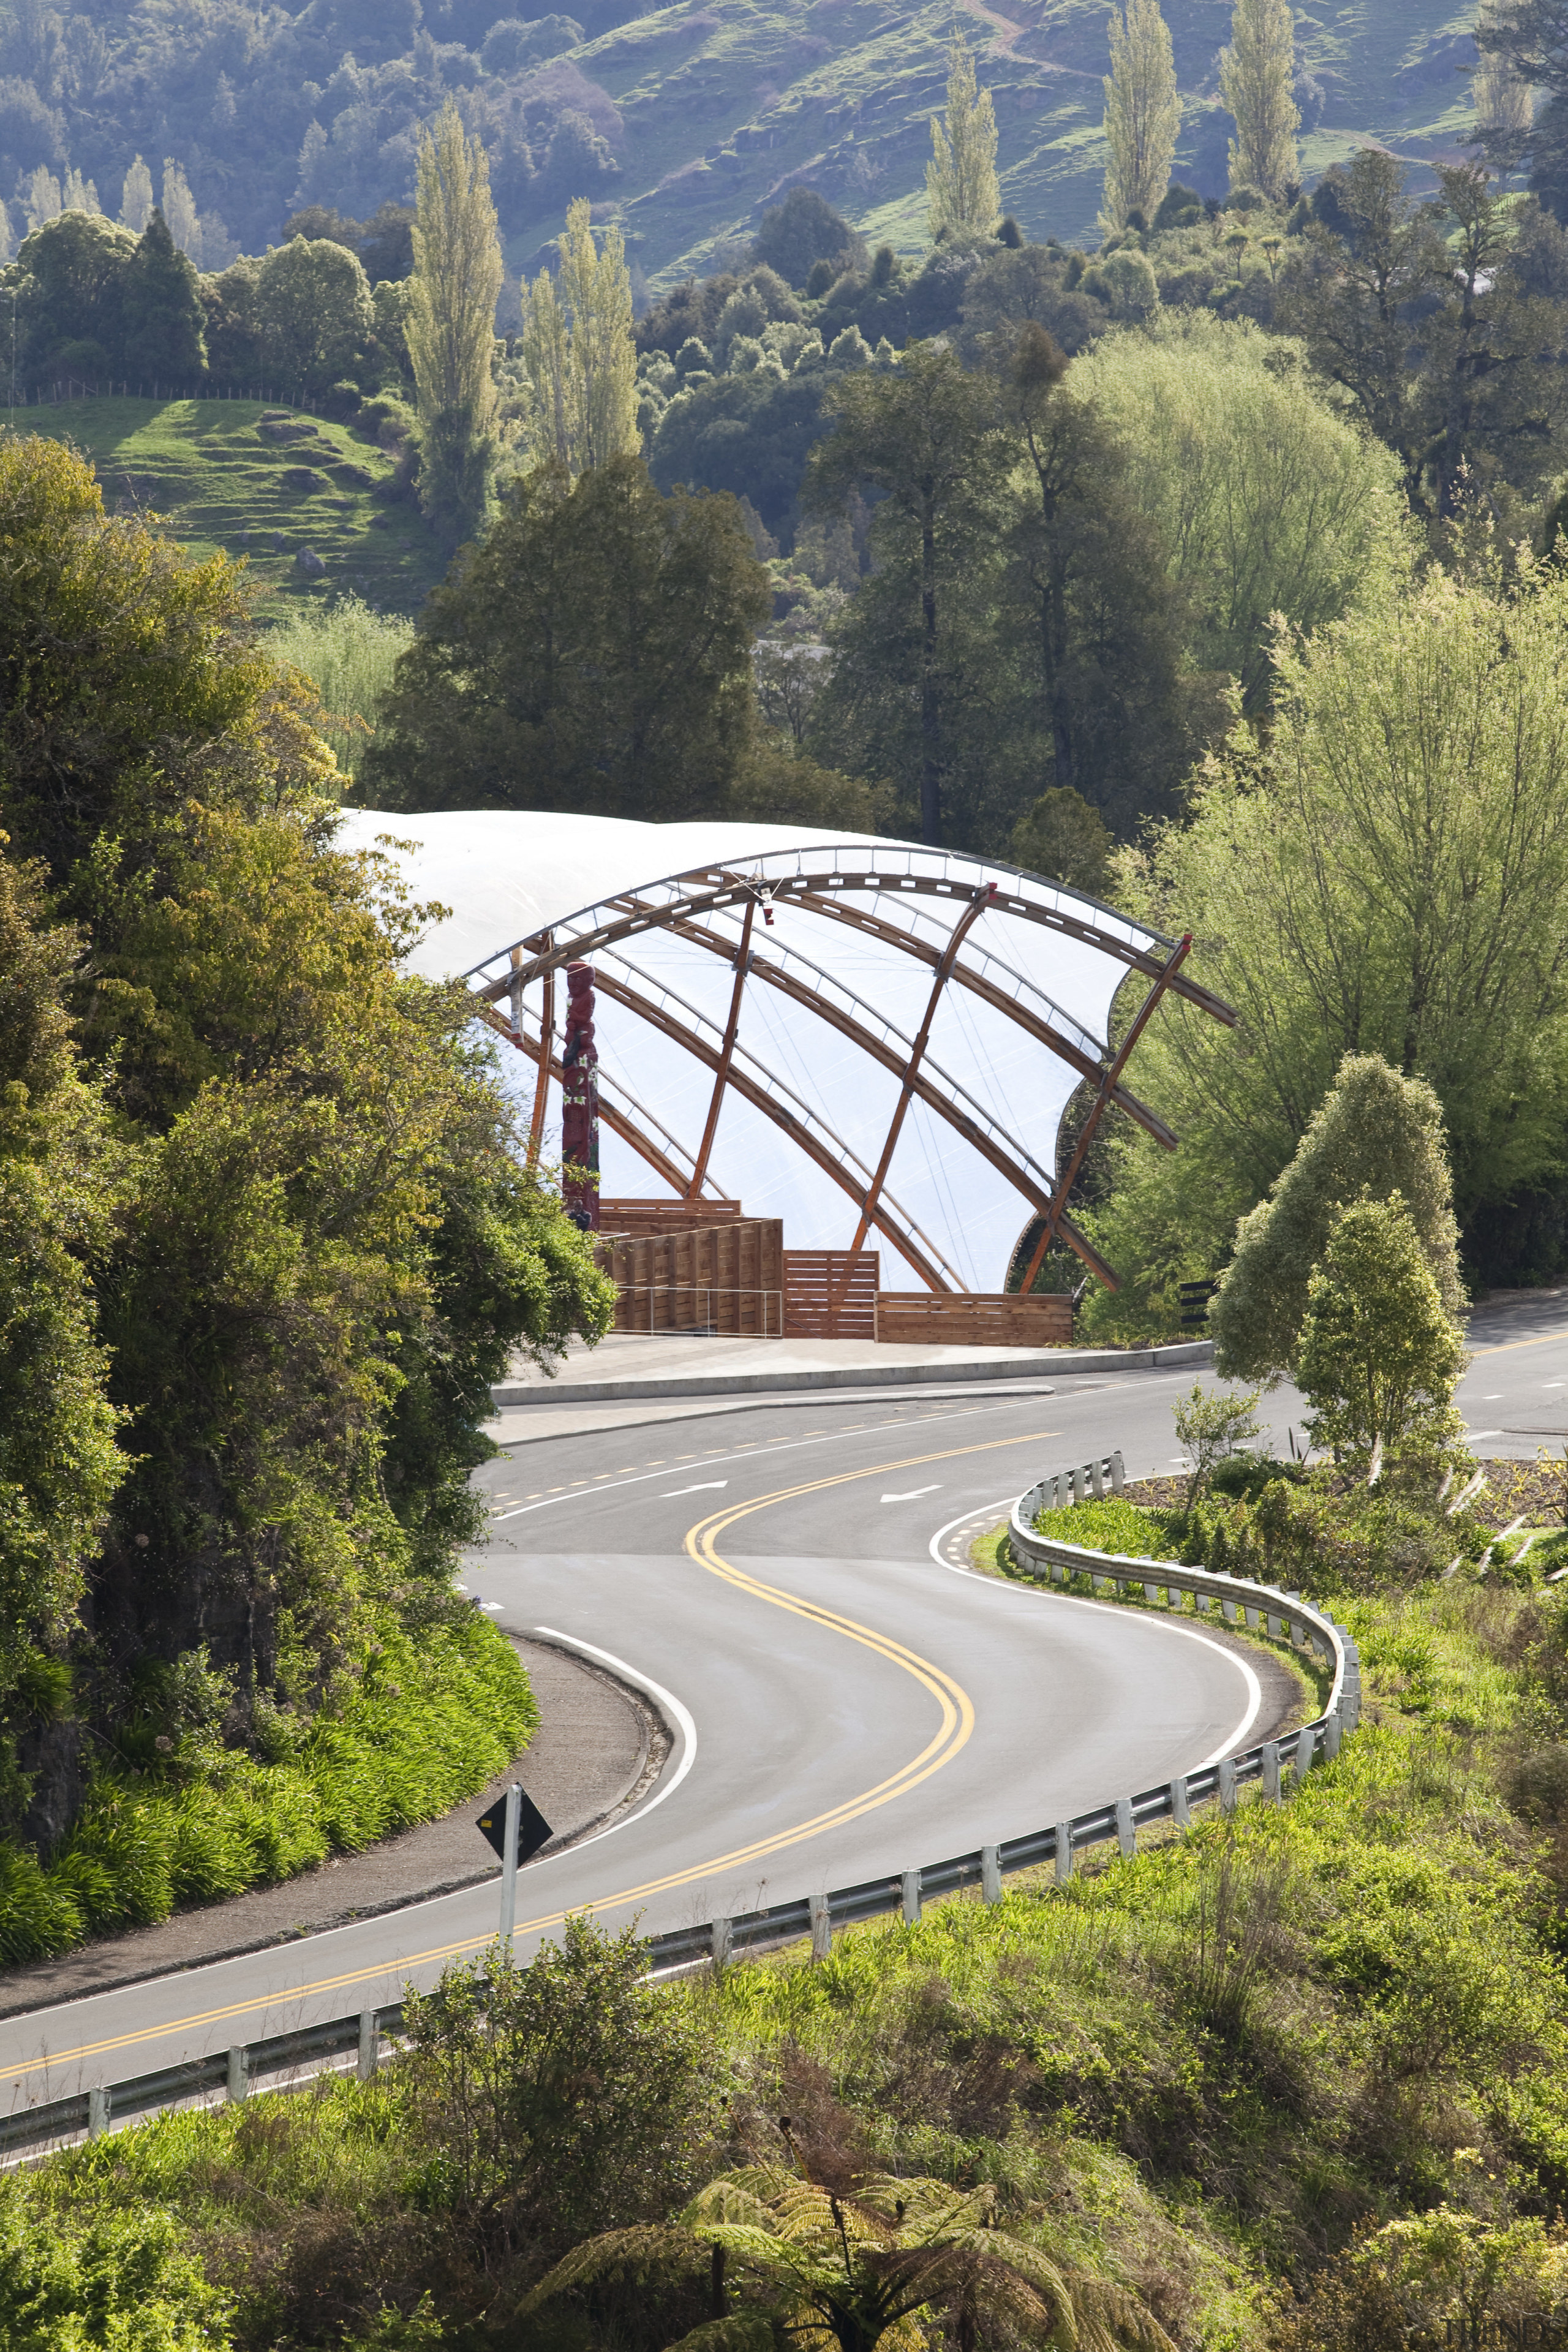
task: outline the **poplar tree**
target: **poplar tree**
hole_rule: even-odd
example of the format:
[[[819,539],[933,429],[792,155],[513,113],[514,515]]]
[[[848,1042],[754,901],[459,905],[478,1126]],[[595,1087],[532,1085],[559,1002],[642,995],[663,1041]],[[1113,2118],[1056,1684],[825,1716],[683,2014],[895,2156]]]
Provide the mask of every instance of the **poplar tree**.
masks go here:
[[[163,167],[162,211],[174,245],[198,267],[202,257],[199,215],[184,170],[176,161],[165,158]]]
[[[1112,73],[1104,79],[1105,106],[1104,134],[1110,150],[1102,222],[1109,232],[1124,229],[1136,213],[1144,227],[1152,225],[1168,187],[1180,123],[1180,110],[1170,32],[1156,0],[1126,0],[1124,19],[1111,14],[1110,37]]]
[[[1220,86],[1223,103],[1236,120],[1237,135],[1229,146],[1229,175],[1232,187],[1249,186],[1278,202],[1297,179],[1300,165],[1294,136],[1300,119],[1292,93],[1295,68],[1293,16],[1289,0],[1237,0],[1232,17],[1232,43],[1220,56]]]
[[[933,241],[943,229],[954,234],[989,236],[995,230],[1002,210],[995,161],[998,137],[991,93],[978,91],[973,62],[961,29],[955,28],[950,50],[945,128],[934,114],[931,119],[933,156],[926,170],[930,229]]]
[[[503,277],[486,154],[479,140],[468,141],[455,103],[448,99],[433,133],[423,133],[418,159],[416,212],[412,232],[415,257],[406,334],[417,397],[421,453],[420,503],[437,529],[452,543],[475,532],[484,517],[496,450],[497,394],[493,377],[495,306]]]
[[[566,231],[560,241],[558,278],[543,271],[527,294],[521,350],[525,377],[525,433],[532,460],[555,459],[574,476],[639,449],[631,284],[620,230],[612,227],[600,248],[595,244],[588,200],[578,199],[568,207]]]
[[[142,157],[138,152],[125,173],[120,218],[122,225],[140,236],[146,228],[154,206],[154,194],[151,173]]]

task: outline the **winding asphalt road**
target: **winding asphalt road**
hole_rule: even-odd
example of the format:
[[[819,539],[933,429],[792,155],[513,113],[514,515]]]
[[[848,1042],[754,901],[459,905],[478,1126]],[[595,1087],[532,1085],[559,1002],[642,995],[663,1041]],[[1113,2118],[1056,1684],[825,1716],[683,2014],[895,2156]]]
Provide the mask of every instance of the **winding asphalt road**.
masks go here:
[[[492,1510],[492,1541],[465,1570],[469,1591],[505,1630],[547,1637],[603,1661],[651,1693],[677,1736],[661,1781],[633,1814],[574,1847],[541,1856],[519,1876],[518,1948],[531,1950],[573,1909],[655,1931],[891,1872],[1014,1836],[1202,1764],[1258,1736],[1264,1699],[1245,1652],[1195,1629],[965,1573],[967,1537],[1044,1472],[1120,1444],[1131,1477],[1175,1466],[1170,1408],[1192,1373],[1143,1372],[1063,1378],[1053,1391],[909,1396],[877,1402],[801,1397],[538,1443],[516,1434],[481,1476]],[[291,1943],[0,2022],[0,2098],[13,2106],[396,1999],[405,1981],[430,1984],[448,1959],[482,1949],[497,1916],[494,1882]],[[1531,1454],[1568,1419],[1568,1333],[1533,1326],[1484,1333],[1462,1399],[1479,1433],[1488,1409],[1519,1425],[1487,1449]],[[1300,1402],[1284,1391],[1273,1400],[1276,1443],[1299,1421]]]

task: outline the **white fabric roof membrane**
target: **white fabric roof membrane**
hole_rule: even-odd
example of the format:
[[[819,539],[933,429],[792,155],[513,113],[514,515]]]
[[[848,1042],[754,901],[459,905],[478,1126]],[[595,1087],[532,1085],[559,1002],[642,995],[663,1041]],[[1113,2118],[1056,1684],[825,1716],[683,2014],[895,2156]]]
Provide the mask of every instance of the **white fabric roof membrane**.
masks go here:
[[[1110,1006],[1136,953],[1165,962],[1171,941],[1061,887],[984,859],[880,838],[751,823],[653,824],[552,813],[451,812],[409,816],[345,810],[338,845],[359,851],[389,842],[413,898],[451,910],[427,930],[408,961],[428,978],[463,976],[507,1013],[517,961],[526,972],[551,929],[554,950],[584,953],[600,977],[595,1020],[602,1103],[632,1123],[685,1177],[699,1150],[715,1081],[711,1062],[723,1045],[747,901],[804,875],[818,879],[817,898],[893,927],[889,940],[782,896],[770,926],[755,915],[732,1067],[779,1107],[786,1124],[727,1088],[703,1192],[783,1221],[786,1248],[846,1248],[858,1222],[856,1202],[789,1134],[805,1129],[863,1189],[876,1171],[900,1094],[902,1066],[929,1011],[937,958],[987,884],[1005,904],[987,905],[968,931],[935,1010],[921,1076],[1007,1164],[1001,1168],[927,1100],[911,1100],[885,1181],[887,1209],[952,1288],[996,1291],[1034,1204],[1009,1169],[1047,1195],[1053,1190],[1059,1120],[1082,1073],[1020,1023],[1031,1014],[1092,1064],[1105,1061]],[[672,1185],[605,1123],[601,1132],[601,1188],[605,1196],[670,1197]],[[883,1287],[925,1286],[921,1268],[876,1231]],[[502,1069],[522,1111],[533,1103],[534,1063],[501,1046]],[[543,981],[536,974],[518,992],[525,1034],[539,1038]],[[680,924],[646,919],[631,937],[595,939],[605,929],[679,904]],[[879,1041],[899,1066],[889,1068],[801,992]],[[559,1150],[561,1097],[551,1084],[545,1154]],[[690,898],[718,889],[734,903],[691,909]],[[560,1052],[565,987],[556,981],[555,1051]]]

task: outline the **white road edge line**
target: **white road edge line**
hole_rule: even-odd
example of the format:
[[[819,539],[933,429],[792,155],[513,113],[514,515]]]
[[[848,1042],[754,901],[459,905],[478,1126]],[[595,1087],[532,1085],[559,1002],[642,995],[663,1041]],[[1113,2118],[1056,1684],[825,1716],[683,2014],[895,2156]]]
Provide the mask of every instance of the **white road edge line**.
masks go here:
[[[1250,1700],[1246,1715],[1222,1745],[1188,1770],[1205,1770],[1218,1762],[1242,1743],[1263,1707],[1261,1685],[1256,1672],[1240,1654],[1192,1627],[1161,1617],[1151,1620],[1168,1633],[1195,1641],[1229,1661],[1242,1675]],[[987,1586],[998,1581],[941,1557],[937,1547],[953,1529],[973,1521],[991,1508],[1009,1510],[1018,1498],[1013,1496],[993,1506],[973,1507],[939,1529],[930,1541],[930,1555],[937,1566]],[[1116,1604],[1095,1601],[1074,1595],[1075,1605],[1121,1616],[1122,1612]],[[1012,1590],[1039,1591],[1040,1588],[1031,1585],[1013,1585]]]
[[[663,1780],[647,1801],[591,1837],[580,1841],[570,1850],[576,1853],[600,1839],[645,1818],[680,1785],[694,1763],[698,1747],[697,1728],[691,1713],[674,1695],[639,1670],[606,1652],[578,1638],[544,1626],[535,1626],[535,1633],[591,1656],[655,1698],[669,1714],[679,1728],[683,1751],[674,1771]]]

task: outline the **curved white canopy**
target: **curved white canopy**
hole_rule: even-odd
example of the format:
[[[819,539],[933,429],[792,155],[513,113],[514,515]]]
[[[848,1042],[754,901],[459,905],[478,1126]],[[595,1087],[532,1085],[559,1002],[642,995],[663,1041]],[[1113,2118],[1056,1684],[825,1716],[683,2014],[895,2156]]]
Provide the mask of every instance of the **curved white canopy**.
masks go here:
[[[584,956],[597,973],[602,1189],[606,1196],[670,1197],[686,1188],[707,1120],[731,1006],[747,906],[754,908],[734,1049],[702,1196],[740,1199],[749,1215],[782,1217],[789,1248],[846,1248],[878,1166],[915,1042],[930,1016],[929,1040],[885,1182],[887,1221],[867,1244],[882,1248],[885,1286],[936,1279],[952,1288],[998,1290],[1019,1231],[1054,1191],[1058,1123],[1075,1087],[1108,1066],[1110,1005],[1131,973],[1141,996],[1170,958],[1172,941],[1055,884],[988,860],[880,838],[748,823],[650,824],[552,813],[449,812],[409,817],[346,810],[339,840],[351,850],[391,842],[414,898],[448,908],[409,960],[427,977],[461,976],[538,1048],[546,971]],[[534,1061],[502,1054],[520,1103],[533,1102]],[[561,1096],[550,1086],[545,1152],[559,1146]],[[1182,978],[1172,984],[1217,1011],[1214,1002]]]

